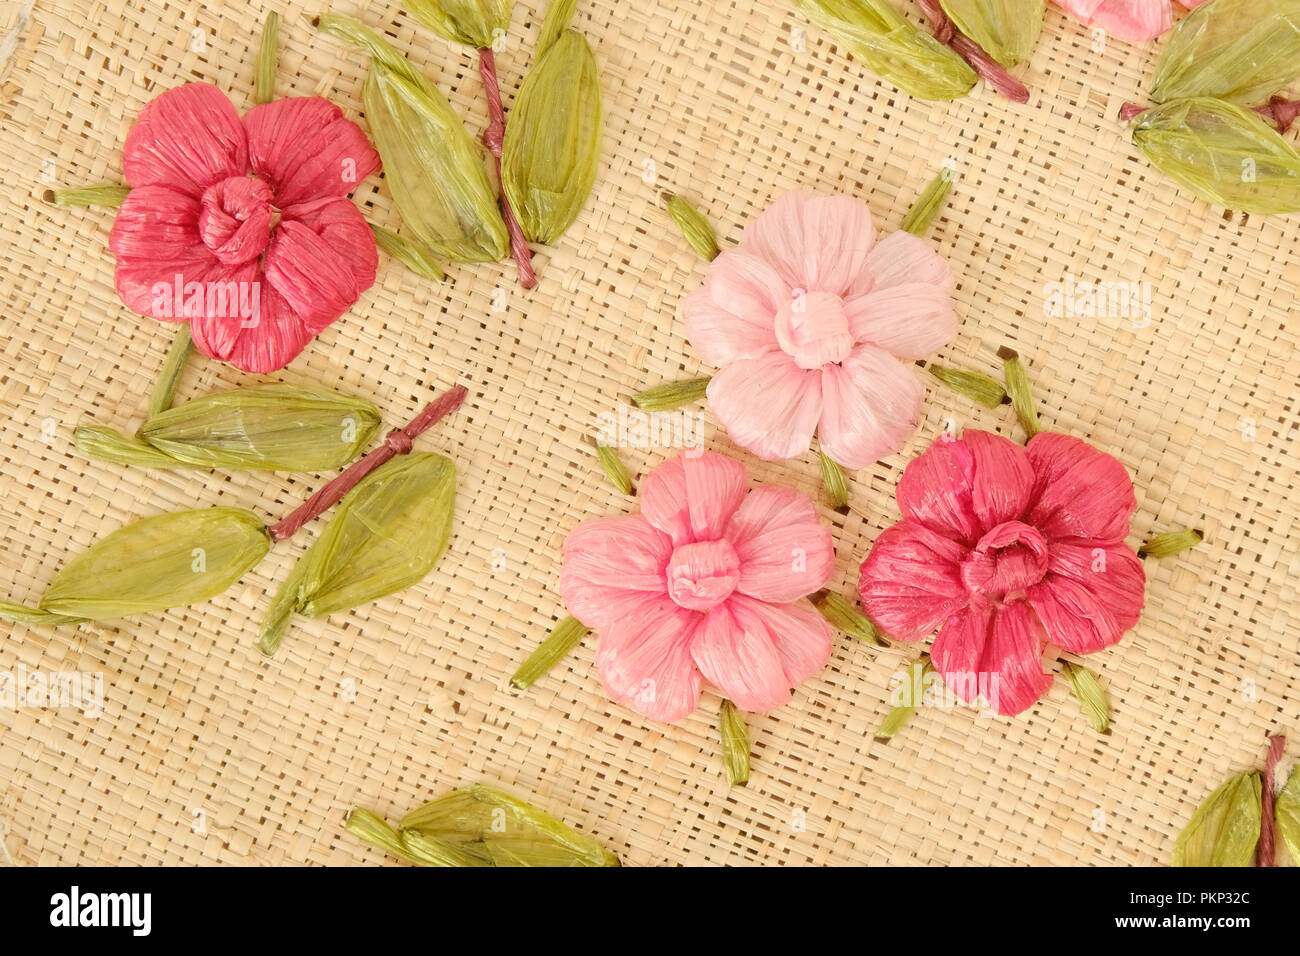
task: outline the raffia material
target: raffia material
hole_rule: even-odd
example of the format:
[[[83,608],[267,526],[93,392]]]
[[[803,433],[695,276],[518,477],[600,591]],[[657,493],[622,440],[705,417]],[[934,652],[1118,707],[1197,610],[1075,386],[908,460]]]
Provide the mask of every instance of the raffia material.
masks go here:
[[[281,544],[235,588],[204,606],[71,630],[14,630],[0,641],[0,670],[103,672],[106,711],[0,710],[0,810],[15,860],[31,863],[346,863],[384,859],[340,829],[347,810],[361,804],[391,818],[443,791],[481,781],[519,794],[603,842],[629,863],[930,863],[1141,864],[1162,862],[1201,798],[1238,768],[1257,765],[1264,733],[1297,729],[1300,680],[1294,556],[1300,549],[1296,378],[1300,217],[1243,220],[1195,201],[1134,155],[1116,110],[1141,95],[1154,53],[1112,40],[1096,52],[1093,34],[1051,7],[1042,43],[1021,75],[1032,93],[1028,105],[1011,104],[983,85],[957,103],[913,102],[851,61],[780,2],[580,0],[575,26],[591,37],[605,86],[606,157],[591,202],[561,242],[537,250],[538,287],[522,292],[512,263],[449,266],[446,284],[419,279],[384,256],[376,285],[278,378],[372,396],[391,428],[455,382],[470,386],[467,404],[415,443],[454,458],[460,475],[455,534],[446,555],[423,583],[352,612],[297,624],[304,633],[268,662],[257,652],[256,631],[271,594],[321,526]],[[882,230],[898,229],[908,204],[950,155],[961,175],[929,239],[953,261],[962,329],[939,363],[998,374],[997,347],[1009,344],[1026,360],[1044,427],[1080,435],[1129,466],[1140,497],[1130,545],[1174,527],[1204,528],[1205,543],[1170,560],[1149,560],[1145,616],[1124,642],[1087,660],[1101,674],[1114,710],[1111,736],[1094,735],[1062,680],[1017,720],[922,708],[888,745],[874,742],[891,678],[916,652],[838,638],[831,664],[777,713],[746,717],[755,751],[748,787],[728,788],[718,746],[716,700],[676,726],[655,725],[608,701],[595,674],[593,639],[523,693],[508,678],[564,613],[558,595],[560,542],[581,518],[632,509],[600,474],[588,439],[637,389],[708,373],[685,343],[676,306],[705,273],[660,204],[664,189],[690,197],[714,223],[724,248],[772,198],[793,187],[850,192],[868,201]],[[72,448],[72,428],[84,418],[127,430],[137,427],[172,330],[120,305],[107,246],[112,211],[46,207],[44,189],[118,180],[128,124],[152,95],[186,80],[215,81],[243,108],[251,103],[261,8],[256,5],[41,2],[0,79],[0,245],[6,289],[0,345],[0,596],[33,603],[64,561],[130,518],[218,503],[281,516],[334,475],[160,472],[85,461]],[[949,424],[1019,435],[1008,407],[988,411],[930,381],[920,430],[903,452],[850,478],[850,513],[822,509],[838,545],[836,588],[848,594],[870,542],[898,518],[892,492],[902,467]],[[275,4],[282,16],[278,96],[324,94],[358,119],[365,62],[309,29],[320,4]],[[478,136],[488,123],[474,51],[454,47],[384,3],[361,12],[438,81]],[[1043,315],[1044,283],[1078,279],[1152,283],[1152,321]],[[703,444],[741,457],[755,478],[821,493],[817,455],[774,466],[740,453],[705,419]],[[542,12],[536,2],[517,7],[506,49],[496,55],[507,108],[529,60]],[[181,380],[180,399],[252,379],[199,359]],[[355,195],[375,223],[397,225],[383,181],[366,182]],[[619,448],[620,457],[639,475],[673,450]]]

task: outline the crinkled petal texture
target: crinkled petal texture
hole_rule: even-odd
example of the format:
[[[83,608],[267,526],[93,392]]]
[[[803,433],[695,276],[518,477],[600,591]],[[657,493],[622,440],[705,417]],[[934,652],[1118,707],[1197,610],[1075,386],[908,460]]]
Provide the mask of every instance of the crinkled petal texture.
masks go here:
[[[210,83],[192,83],[164,92],[146,105],[127,137],[124,149],[124,174],[128,184],[134,188],[151,185],[167,186],[197,199],[210,186],[224,179],[245,174],[248,169],[247,139],[237,111],[226,95]]]
[[[710,408],[735,442],[768,461],[803,455],[816,433],[829,457],[854,470],[897,451],[917,424],[923,388],[908,364],[937,350],[954,336],[958,322],[951,299],[952,277],[948,264],[917,236],[899,232],[878,241],[868,206],[853,197],[792,192],[779,198],[747,226],[739,246],[721,253],[711,264],[703,286],[683,299],[682,311],[687,336],[704,361],[720,367],[706,390]]]
[[[1056,4],[1084,24],[1100,27],[1109,35],[1131,42],[1146,42],[1161,35],[1173,26],[1172,0],[1053,0]],[[1196,0],[1179,0],[1180,4],[1189,9],[1197,5]]]
[[[1024,448],[998,435],[968,430],[961,439],[941,439],[907,466],[896,491],[903,520],[881,534],[862,566],[859,588],[865,612],[887,633],[900,640],[919,640],[938,630],[932,649],[934,664],[957,695],[970,702],[980,695],[1001,713],[1015,715],[1031,705],[1052,681],[1040,668],[1043,645],[1049,642],[1072,653],[1088,653],[1112,645],[1139,620],[1146,584],[1141,564],[1124,541],[1136,502],[1131,482],[1121,463],[1077,438],[1041,432]]]
[[[598,669],[611,697],[656,720],[674,721],[694,709],[706,679],[743,710],[767,710],[790,700],[791,689],[824,666],[831,653],[831,628],[805,598],[825,585],[834,569],[830,530],[819,522],[811,499],[790,489],[764,485],[747,492],[744,467],[723,455],[688,452],[655,468],[641,484],[641,514],[582,521],[568,536],[563,547],[561,591],[571,614],[599,632]]]
[[[256,107],[241,121],[226,95],[210,84],[189,84],[162,94],[144,108],[125,145],[125,176],[133,188],[119,210],[109,242],[116,259],[116,286],[125,304],[141,314],[166,321],[189,321],[197,349],[248,372],[265,373],[284,367],[314,337],[349,309],[374,281],[378,257],[372,233],[357,208],[342,197],[379,167],[379,158],[360,129],[322,98],[287,99]]]
[[[319,97],[281,99],[254,107],[243,119],[248,141],[248,158],[253,172],[270,185],[275,194],[277,207],[284,208],[306,201],[347,196],[362,181],[380,168],[380,157],[359,127],[345,118],[337,106]]]

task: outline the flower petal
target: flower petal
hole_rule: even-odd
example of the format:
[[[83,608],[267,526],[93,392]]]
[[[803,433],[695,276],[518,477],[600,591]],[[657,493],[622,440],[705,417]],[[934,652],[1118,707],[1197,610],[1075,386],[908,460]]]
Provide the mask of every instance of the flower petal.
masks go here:
[[[960,563],[969,550],[962,544],[936,533],[915,520],[907,519],[884,531],[877,539],[860,570],[859,591],[864,613],[890,637],[902,641],[914,641],[929,636],[941,623],[967,605],[968,594],[960,576]]]
[[[775,604],[753,599],[737,593],[728,602],[736,619],[743,621],[760,620],[766,626],[776,648],[789,687],[795,687],[824,667],[829,660],[832,652],[833,629],[806,599],[791,603]]]
[[[949,688],[963,701],[973,704],[981,694],[996,712],[1003,715],[1017,715],[1036,702],[1052,683],[1052,675],[1042,672],[1041,663],[1043,642],[1032,609],[1022,600],[996,608],[986,601],[974,601],[966,609],[949,619],[932,645],[932,660]]]
[[[567,536],[562,547],[561,593],[570,613],[591,628],[603,628],[626,616],[644,601],[647,594],[666,594],[666,569],[673,546],[667,535],[653,527],[643,516],[635,514],[592,519],[581,522]]]
[[[762,485],[751,490],[728,523],[725,533],[740,560],[740,576],[736,590],[762,601],[784,603],[793,602],[823,588],[834,569],[834,556],[830,528],[820,523],[813,503],[807,495],[785,487]]]
[[[741,463],[726,456],[709,452],[688,452],[658,465],[643,481],[640,493],[642,513],[652,526],[670,536],[674,546],[699,540],[708,541],[717,540],[744,497],[748,474]]]
[[[378,260],[373,234],[355,205],[346,199],[331,199],[287,208],[265,252],[266,280],[279,292],[299,316],[308,332],[318,334],[349,309],[374,282]]]
[[[120,207],[110,235],[109,246],[116,259],[115,284],[123,302],[136,313],[168,321],[183,321],[187,315],[175,303],[178,283],[183,306],[185,286],[190,283],[203,283],[228,271],[205,246],[197,228],[202,203],[191,195],[164,186],[142,186],[132,189]]]
[[[715,366],[723,366],[738,359],[753,357],[778,347],[774,323],[777,310],[790,299],[789,291],[766,263],[742,250],[734,249],[721,253],[711,265],[705,284],[682,300],[682,312],[687,338],[705,363]]]
[[[929,283],[909,282],[873,291],[846,301],[845,314],[855,341],[873,345],[900,359],[914,360],[927,357],[949,342],[957,332],[958,322],[950,294],[946,288]]]
[[[820,371],[800,369],[791,357],[782,352],[770,352],[755,358],[736,361],[721,369],[711,380],[706,391],[709,406],[733,441],[764,460],[774,461],[799,456],[807,451],[820,416],[822,405]]]
[[[1110,35],[1129,42],[1140,43],[1154,39],[1169,30],[1173,26],[1172,5],[1170,0],[1101,0],[1088,23],[1102,28]]]
[[[1052,545],[1049,571],[1042,581],[1028,591],[1027,598],[1037,613],[1051,643],[1072,653],[1087,654],[1114,644],[1138,621],[1144,601],[1145,574],[1141,563],[1130,549],[1122,544],[1099,545],[1057,542]]]
[[[1020,518],[1031,499],[1034,475],[1026,449],[1009,440],[991,433],[967,429],[961,439],[940,438],[907,466],[897,488],[897,500],[904,516],[915,519],[939,534],[954,538],[973,548],[985,531],[1004,522]]]
[[[951,290],[953,281],[949,263],[931,248],[925,240],[905,231],[897,231],[881,239],[872,249],[865,265],[871,279],[870,286],[860,291],[868,293],[901,285],[918,283],[937,287],[947,291]]]
[[[746,227],[741,240],[741,248],[756,254],[771,264],[790,287],[808,292],[824,291],[843,296],[866,291],[870,284],[868,258],[875,241],[876,232],[868,205],[851,196],[791,192],[780,197]]]
[[[600,630],[596,659],[598,672],[607,691],[613,699],[655,720],[670,722],[686,717],[697,707],[703,679],[693,660],[690,649],[701,615],[678,607],[668,597],[646,597],[642,604],[630,613]]]
[[[817,432],[822,448],[830,458],[849,469],[863,468],[899,450],[918,424],[924,389],[911,368],[875,346],[858,344],[842,364],[829,366],[822,370],[822,410]]]
[[[1127,536],[1136,501],[1132,482],[1124,466],[1113,457],[1072,436],[1047,432],[1036,435],[1028,444],[1027,454],[1036,476],[1028,521],[1050,539],[1076,537],[1107,543],[1119,541]]]
[[[207,311],[191,319],[191,333],[195,347],[203,354],[248,372],[266,374],[281,369],[297,356],[314,337],[285,300],[265,279],[257,262],[252,261],[227,274],[223,279],[235,282],[242,296],[248,294],[252,308],[247,317],[242,316],[244,300],[234,316],[227,310]]]
[[[252,169],[272,187],[278,207],[283,208],[305,201],[347,195],[362,181],[380,168],[380,157],[359,127],[344,117],[341,109],[319,96],[282,99],[256,106],[243,117],[243,126],[247,133],[248,156]]]
[[[244,175],[248,170],[248,157],[245,133],[236,109],[225,94],[209,83],[190,83],[163,93],[146,105],[127,136],[124,148],[124,173],[126,181],[134,188],[151,185],[164,185],[198,198],[207,187],[226,178]]]
[[[748,711],[764,711],[780,706],[791,699],[791,689],[772,635],[763,618],[752,613],[747,605],[734,605],[729,601],[715,607],[705,615],[691,642],[691,653],[704,678],[717,688],[740,709]]]

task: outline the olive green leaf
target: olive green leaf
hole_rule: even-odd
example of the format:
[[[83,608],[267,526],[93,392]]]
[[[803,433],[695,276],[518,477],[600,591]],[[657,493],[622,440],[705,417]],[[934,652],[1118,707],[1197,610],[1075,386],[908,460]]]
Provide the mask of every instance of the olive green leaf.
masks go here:
[[[1234,776],[1215,790],[1199,807],[1175,844],[1172,860],[1174,866],[1208,866],[1225,867],[1253,865],[1261,829],[1261,781],[1258,771],[1247,771]]]
[[[1160,104],[1178,98],[1213,96],[1245,106],[1259,105],[1300,78],[1300,0],[1215,0],[1191,11],[1172,31],[1156,65],[1150,86],[1151,98]]]
[[[302,556],[272,602],[260,632],[260,646],[264,654],[274,654],[295,613],[317,618],[363,604],[410,586],[425,577],[442,554],[450,538],[455,495],[455,468],[450,459],[431,453],[413,453],[385,463],[361,480],[343,499],[325,531]]]
[[[1252,111],[1218,99],[1204,97],[1174,100],[1141,112],[1132,134],[1134,143],[1156,167],[1204,200],[1234,210],[1265,215],[1300,211],[1300,153]]]
[[[524,80],[507,123],[502,154],[502,185],[527,239],[543,243],[554,242],[569,228],[586,202],[598,172],[602,134],[602,104],[599,78],[594,57],[584,36],[566,29],[537,61]]]
[[[1022,62],[1029,58],[1040,36],[1046,7],[1046,0],[940,0],[940,6],[961,32],[976,42],[1002,66],[1009,67]]]
[[[448,40],[476,48],[491,47],[498,31],[503,34],[508,30],[512,11],[511,0],[407,0],[405,6],[417,20]]]
[[[976,83],[977,75],[958,54],[910,22],[887,0],[795,0],[795,6],[814,23],[831,33],[836,42],[876,73],[913,96],[928,100],[947,100],[964,96]]]
[[[223,592],[265,556],[271,543],[263,523],[252,513],[240,508],[220,507],[166,513],[138,520],[114,531],[68,562],[56,575],[34,610],[11,605],[0,605],[0,617],[23,623],[57,625],[83,620],[111,619],[198,603]]]

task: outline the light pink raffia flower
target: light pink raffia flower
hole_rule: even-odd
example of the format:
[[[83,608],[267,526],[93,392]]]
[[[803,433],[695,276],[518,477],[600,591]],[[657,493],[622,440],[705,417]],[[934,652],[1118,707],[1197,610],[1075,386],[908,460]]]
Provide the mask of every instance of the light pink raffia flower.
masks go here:
[[[1132,482],[1120,462],[1076,438],[1056,433],[1038,433],[1025,448],[990,432],[967,430],[959,441],[940,439],[907,466],[895,493],[904,519],[881,534],[862,566],[859,587],[864,610],[877,625],[897,640],[916,641],[939,629],[931,650],[932,663],[955,694],[970,703],[981,694],[999,714],[1018,714],[1034,703],[1052,683],[1040,665],[1045,642],[1081,655],[1115,644],[1137,621],[1143,604],[1145,577],[1141,562],[1124,542],[1136,503]]]
[[[204,354],[249,372],[266,373],[284,367],[314,337],[349,309],[376,279],[377,247],[365,219],[346,195],[380,166],[380,159],[362,131],[322,98],[289,98],[257,106],[241,118],[227,96],[211,84],[191,83],[161,94],[144,108],[125,142],[124,173],[131,190],[121,206],[110,237],[110,248],[116,258],[116,287],[128,308],[162,321],[189,322],[195,346]]]
[[[844,467],[858,469],[898,450],[917,425],[924,390],[911,365],[951,340],[959,324],[950,297],[952,280],[948,264],[917,236],[898,231],[878,241],[868,206],[853,197],[790,193],[781,197],[747,226],[739,245],[714,258],[703,286],[682,301],[687,338],[705,362],[720,367],[707,386],[708,405],[734,441],[765,460],[779,460],[804,454],[815,431],[826,454]]]
[[[610,697],[655,720],[673,721],[689,715],[697,706],[704,679],[744,711],[768,710],[790,701],[792,689],[827,663],[831,650],[831,628],[805,597],[823,587],[834,569],[830,530],[818,522],[813,503],[806,495],[784,487],[761,485],[747,491],[747,473],[741,463],[721,455],[689,451],[656,467],[641,484],[641,514],[591,519],[580,523],[564,540],[561,591],[570,613],[599,633],[597,668]]]
[[[1085,25],[1100,27],[1109,35],[1130,42],[1146,42],[1163,34],[1173,26],[1173,6],[1170,0],[1053,0],[1054,3]],[[1178,0],[1180,7],[1190,10],[1207,0]]]

